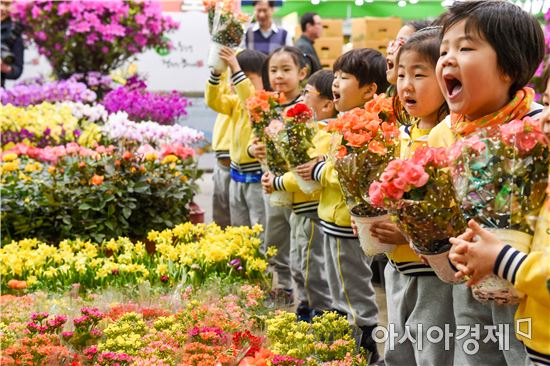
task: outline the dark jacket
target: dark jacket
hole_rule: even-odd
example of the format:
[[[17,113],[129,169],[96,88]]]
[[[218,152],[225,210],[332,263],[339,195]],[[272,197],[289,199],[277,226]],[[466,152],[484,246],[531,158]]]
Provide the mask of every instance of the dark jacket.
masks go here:
[[[313,42],[308,38],[304,35],[302,34],[298,39],[295,44],[295,47],[299,48],[302,52],[311,56],[314,62],[316,62],[319,70],[321,66],[320,60],[313,45]]]
[[[15,61],[11,65],[11,72],[7,73],[1,73],[1,86],[4,87],[5,81],[7,79],[15,80],[19,78],[23,72],[24,54],[24,46],[22,36],[22,31],[21,27],[8,18],[1,23],[1,39],[2,45],[7,45],[11,53],[13,53]]]

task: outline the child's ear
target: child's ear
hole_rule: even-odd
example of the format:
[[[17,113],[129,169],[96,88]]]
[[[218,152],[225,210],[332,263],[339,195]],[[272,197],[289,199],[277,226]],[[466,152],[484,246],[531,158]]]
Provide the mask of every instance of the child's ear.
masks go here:
[[[367,101],[372,99],[376,93],[377,91],[377,87],[376,83],[372,83],[365,85],[362,89],[364,90],[363,95],[363,99]]]
[[[306,67],[301,68],[299,72],[299,80],[302,81],[307,77],[308,69],[307,65]]]
[[[328,99],[326,99],[323,104],[321,110],[325,113],[333,113],[335,110],[335,105],[333,101]]]

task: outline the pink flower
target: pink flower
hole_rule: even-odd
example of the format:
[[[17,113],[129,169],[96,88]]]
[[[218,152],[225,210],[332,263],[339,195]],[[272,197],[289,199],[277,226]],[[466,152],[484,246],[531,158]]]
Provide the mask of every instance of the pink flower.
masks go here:
[[[427,183],[429,179],[429,175],[425,171],[422,166],[415,164],[412,162],[407,162],[399,174],[399,177],[404,179],[407,183],[414,186],[418,188],[421,187]]]
[[[388,197],[392,199],[397,200],[401,199],[403,197],[404,191],[398,188],[391,182],[383,182],[382,184],[382,188]]]
[[[384,193],[382,189],[382,185],[380,182],[376,181],[370,185],[369,190],[369,196],[370,202],[373,206],[378,207],[382,207],[384,202]]]

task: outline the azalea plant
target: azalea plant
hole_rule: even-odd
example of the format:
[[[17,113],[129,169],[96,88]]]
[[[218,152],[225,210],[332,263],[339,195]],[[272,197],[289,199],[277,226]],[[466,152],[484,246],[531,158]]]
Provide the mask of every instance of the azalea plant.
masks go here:
[[[368,196],[368,188],[371,183],[378,178],[387,164],[397,153],[399,131],[393,111],[391,99],[382,94],[365,104],[364,108],[357,108],[345,113],[328,124],[327,131],[336,133],[332,157],[336,171],[350,209],[355,214],[361,216],[375,216],[380,215],[381,211],[373,208],[369,203]]]
[[[436,148],[422,147],[417,149],[410,159],[396,159],[389,162],[379,180],[372,183],[369,188],[370,201],[374,206],[384,208],[395,214],[399,228],[419,251],[426,253],[437,253],[448,250],[450,246],[448,238],[458,236],[466,230],[466,224],[458,205],[448,168],[449,163],[446,148]]]
[[[98,146],[93,149],[85,148],[75,143],[40,149],[19,144],[9,151],[2,154],[2,182],[0,189],[2,196],[2,240],[20,239],[31,236],[54,242],[66,238],[93,238],[98,241],[107,238],[125,235],[136,238],[143,238],[149,230],[174,226],[176,222],[186,220],[188,213],[187,205],[199,188],[194,181],[201,175],[196,168],[193,149],[179,145],[165,145],[157,150],[145,144],[135,151],[120,150],[112,146]]]
[[[472,218],[490,228],[510,229],[532,234],[533,230],[528,218],[537,216],[543,203],[548,182],[549,149],[539,122],[527,116],[523,120],[514,120],[499,127],[497,133],[488,134],[482,131],[456,143],[450,150],[452,165],[453,180],[461,206],[467,218]]]
[[[165,36],[168,32],[177,28],[178,24],[168,17],[163,15],[159,4],[151,1],[128,1],[118,0],[106,2],[90,1],[53,0],[16,2],[13,17],[25,25],[25,34],[37,45],[39,53],[46,57],[59,77],[68,79],[72,74],[96,71],[105,74],[120,66],[132,56],[151,48],[169,48],[170,44]]]
[[[179,118],[187,115],[186,107],[189,105],[189,101],[176,90],[166,94],[154,93],[146,90],[146,84],[138,81],[134,82],[130,82],[106,94],[102,102],[108,112],[113,113],[121,111],[126,112],[131,120],[136,122],[152,120],[163,125],[172,125],[176,123]]]

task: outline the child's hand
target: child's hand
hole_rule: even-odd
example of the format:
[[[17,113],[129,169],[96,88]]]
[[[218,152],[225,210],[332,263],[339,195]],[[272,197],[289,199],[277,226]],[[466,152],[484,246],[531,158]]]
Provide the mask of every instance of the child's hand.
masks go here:
[[[270,172],[265,172],[262,177],[261,181],[263,189],[266,194],[270,194],[274,191],[273,187],[273,183],[275,176],[275,175]]]
[[[300,177],[306,181],[311,181],[312,179],[312,175],[313,169],[317,163],[325,159],[321,156],[297,167],[296,168],[296,172]]]
[[[449,258],[458,271],[455,275],[456,279],[461,279],[462,277],[469,276],[468,282],[465,284],[469,287],[476,284],[485,277],[493,273],[493,269],[498,255],[505,245],[497,239],[498,238],[488,231],[484,229],[474,220],[470,220],[468,224],[469,228],[465,233],[456,238],[451,238],[450,241],[452,245]]]
[[[266,145],[257,138],[254,138],[252,144],[249,148],[249,154],[254,157],[258,160],[262,160],[266,159],[267,154],[266,149]]]
[[[232,74],[234,74],[239,71],[241,70],[240,66],[236,57],[235,53],[231,48],[227,47],[223,47],[220,51],[219,55],[221,59],[225,61],[229,66],[231,70]]]
[[[357,236],[358,234],[358,228],[354,219],[352,215],[351,220],[351,225],[353,232],[353,234]]]
[[[372,225],[370,231],[373,236],[380,240],[380,242],[384,244],[403,245],[408,245],[408,241],[402,234],[398,228],[397,225],[388,220],[389,221],[375,223]]]

